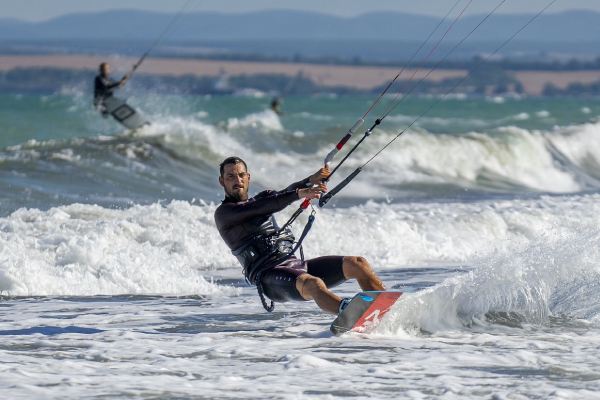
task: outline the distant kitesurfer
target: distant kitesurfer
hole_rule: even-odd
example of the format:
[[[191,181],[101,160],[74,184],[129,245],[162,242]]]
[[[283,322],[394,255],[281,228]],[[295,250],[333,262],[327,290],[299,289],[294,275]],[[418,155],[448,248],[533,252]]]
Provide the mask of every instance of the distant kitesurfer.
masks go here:
[[[278,97],[274,97],[271,101],[270,105],[270,109],[278,115],[283,115],[282,106],[282,102],[280,98]]]
[[[328,168],[323,168],[304,180],[294,183],[282,191],[266,190],[249,199],[248,193],[251,176],[244,161],[237,157],[229,157],[220,164],[220,174],[219,181],[225,192],[225,198],[215,212],[215,221],[221,236],[242,265],[244,274],[249,283],[258,286],[260,292],[276,302],[314,300],[321,309],[336,314],[348,303],[349,299],[341,299],[329,289],[349,279],[356,279],[363,290],[384,290],[384,285],[364,257],[346,256],[325,256],[303,261],[289,254],[293,247],[294,239],[292,232],[288,229],[281,231],[273,215],[300,199],[306,198],[317,199],[328,189],[323,182],[330,174]]]
[[[111,67],[108,63],[104,62],[99,65],[99,74],[95,77],[94,86],[94,106],[101,112],[104,117],[109,116],[104,106],[104,101],[105,99],[113,96],[115,90],[125,84],[129,77],[127,74],[119,81],[115,81],[110,78]]]

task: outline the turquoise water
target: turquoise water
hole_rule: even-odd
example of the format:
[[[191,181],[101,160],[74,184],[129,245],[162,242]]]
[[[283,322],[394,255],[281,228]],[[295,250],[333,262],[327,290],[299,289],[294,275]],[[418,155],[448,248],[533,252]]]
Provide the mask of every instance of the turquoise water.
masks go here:
[[[600,99],[526,99],[478,98],[466,100],[444,100],[417,125],[435,133],[463,133],[471,129],[483,127],[490,128],[509,124],[527,129],[550,129],[555,125],[568,125],[585,123],[600,113]],[[3,133],[0,139],[0,148],[20,144],[32,139],[40,141],[84,137],[92,137],[102,134],[119,134],[123,129],[111,121],[102,121],[94,110],[87,95],[78,93],[73,95],[28,95],[0,94],[0,128]],[[357,118],[365,112],[374,97],[368,96],[324,96],[317,97],[289,97],[284,100],[285,115],[282,121],[286,132],[301,130],[331,141],[355,122]],[[268,106],[270,98],[190,96],[166,96],[150,95],[146,97],[132,96],[130,102],[148,115],[150,119],[160,120],[169,117],[177,117],[201,120],[216,126],[231,118],[242,118],[250,114],[260,112]],[[433,102],[435,98],[411,98],[401,103],[391,116],[416,117]],[[528,113],[530,118],[520,119],[515,117],[522,113]],[[550,115],[541,117],[535,114],[546,110]],[[590,108],[588,113],[581,112],[584,107]],[[388,96],[387,101],[391,101],[393,96]],[[402,127],[397,122],[393,127]]]
[[[254,288],[246,285],[236,261],[217,233],[212,215],[223,194],[217,180],[219,161],[233,153],[247,160],[252,176],[252,191],[282,187],[319,169],[331,147],[369,106],[369,96],[323,96],[285,99],[283,117],[266,110],[269,96],[189,97],[123,93],[153,124],[132,134],[92,110],[88,93],[68,88],[60,94],[45,96],[0,95],[0,292],[1,384],[10,398],[81,398],[82,393],[100,398],[368,398],[599,398],[598,364],[600,255],[597,244],[600,239],[600,101],[591,99],[409,98],[365,141],[330,184],[334,184],[368,159],[435,101],[437,107],[378,157],[326,207],[318,210],[315,224],[303,246],[308,258],[329,254],[360,255],[368,259],[389,288],[408,291],[371,335],[333,337],[327,333],[332,317],[319,312],[312,302],[278,304],[274,314],[263,313]],[[353,281],[334,289],[340,295],[351,296],[359,289]],[[282,222],[294,211],[291,206],[277,216]],[[305,214],[293,228],[298,236]]]
[[[215,176],[219,161],[233,153],[248,159],[256,172],[256,188],[286,184],[287,180],[303,176],[320,165],[325,154],[368,107],[373,98],[366,96],[339,96],[289,97],[284,100],[284,115],[280,117],[267,110],[269,96],[167,96],[131,94],[129,101],[153,124],[132,135],[111,119],[101,118],[92,108],[88,94],[71,89],[55,95],[0,95],[0,187],[6,195],[0,207],[0,213],[9,213],[22,206],[44,209],[57,205],[79,202],[119,207],[173,199],[218,201],[221,195]],[[597,189],[596,151],[584,142],[595,138],[595,117],[600,114],[600,100],[554,99],[483,98],[469,99],[456,96],[450,99],[412,97],[402,101],[341,170],[340,177],[358,166],[433,104],[434,108],[370,165],[356,182],[338,197],[340,204],[358,204],[370,198],[397,201],[414,198],[476,198],[500,195],[519,196],[534,193],[571,193]],[[394,98],[389,95],[369,117],[357,134],[357,139]]]

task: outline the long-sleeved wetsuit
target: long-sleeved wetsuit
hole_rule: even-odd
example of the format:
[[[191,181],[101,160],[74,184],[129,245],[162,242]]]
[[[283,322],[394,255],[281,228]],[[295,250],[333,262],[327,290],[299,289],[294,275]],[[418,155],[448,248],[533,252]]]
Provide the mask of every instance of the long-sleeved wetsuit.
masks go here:
[[[262,232],[265,223],[272,218],[274,213],[281,211],[298,199],[297,189],[304,188],[310,184],[308,178],[293,184],[281,191],[266,190],[245,201],[237,202],[227,196],[215,212],[215,221],[221,237],[232,251],[244,246],[251,239]],[[276,258],[268,258],[260,265],[253,265],[251,270],[244,270],[247,279],[256,285],[257,270],[261,270],[263,292],[274,301],[303,300],[295,285],[296,278],[304,273],[308,273],[322,279],[329,288],[344,281],[343,266],[343,256],[329,256],[321,257],[304,262],[292,256],[286,261],[280,264]]]
[[[281,211],[298,199],[297,189],[308,187],[309,178],[294,183],[281,191],[266,190],[245,201],[237,202],[228,197],[225,198],[222,203],[217,209],[214,216],[217,227],[222,238],[232,251],[237,249],[261,231],[262,225],[275,213]]]
[[[103,100],[109,97],[112,97],[116,88],[118,88],[121,83],[120,81],[114,81],[108,77],[104,77],[101,75],[96,75],[94,82],[94,105],[99,106],[102,104]]]

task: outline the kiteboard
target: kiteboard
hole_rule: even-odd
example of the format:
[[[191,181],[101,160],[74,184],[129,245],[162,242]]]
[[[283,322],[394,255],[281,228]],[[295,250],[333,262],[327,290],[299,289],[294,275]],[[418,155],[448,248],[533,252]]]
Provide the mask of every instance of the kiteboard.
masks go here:
[[[144,119],[141,115],[124,100],[113,96],[103,99],[103,105],[106,112],[110,114],[113,118],[127,128],[133,130],[141,128],[143,126],[151,124]]]
[[[368,291],[359,293],[353,297],[349,304],[347,305],[333,322],[330,329],[334,335],[340,335],[347,332],[352,332],[363,333],[371,330],[378,325],[382,318],[391,308],[401,296],[404,293],[396,291]]]

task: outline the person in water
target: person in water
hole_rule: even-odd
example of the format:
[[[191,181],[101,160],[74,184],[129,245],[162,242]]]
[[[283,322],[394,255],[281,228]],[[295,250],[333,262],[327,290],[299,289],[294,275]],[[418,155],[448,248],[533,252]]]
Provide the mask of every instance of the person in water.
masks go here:
[[[245,277],[251,284],[256,285],[266,308],[266,302],[262,297],[262,293],[275,302],[314,300],[321,309],[336,314],[350,301],[335,294],[329,289],[349,279],[356,279],[363,290],[384,290],[384,285],[365,258],[353,256],[325,256],[304,261],[289,255],[294,246],[294,237],[289,229],[281,231],[273,215],[301,198],[318,199],[327,189],[324,181],[330,174],[328,168],[322,168],[314,174],[279,191],[266,190],[249,199],[248,194],[251,176],[244,161],[238,157],[229,157],[220,164],[219,182],[224,189],[225,198],[215,212],[214,217],[220,235],[242,265]]]
[[[270,105],[270,109],[278,115],[280,116],[283,115],[282,106],[282,102],[280,98],[278,97],[274,97],[271,101]]]
[[[99,74],[95,77],[94,86],[94,105],[105,117],[109,115],[104,106],[104,100],[114,95],[114,91],[125,84],[128,78],[128,75],[123,76],[122,80],[115,81],[110,78],[111,69],[109,63],[104,62],[99,65]]]

